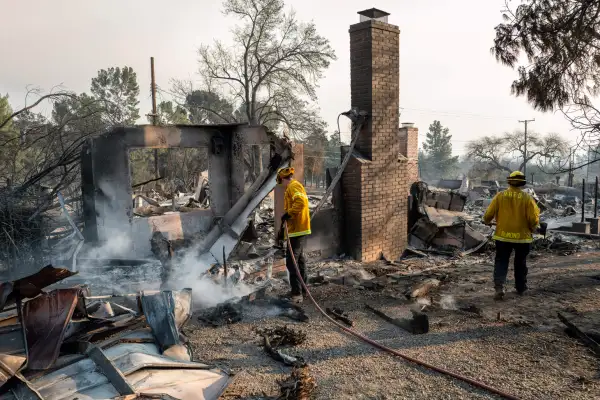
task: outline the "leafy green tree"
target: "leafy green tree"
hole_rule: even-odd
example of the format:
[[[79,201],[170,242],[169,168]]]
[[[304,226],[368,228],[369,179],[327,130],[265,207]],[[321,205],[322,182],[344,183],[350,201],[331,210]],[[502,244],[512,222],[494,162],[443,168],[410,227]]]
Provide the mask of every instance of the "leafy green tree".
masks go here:
[[[111,125],[134,125],[139,118],[139,103],[138,98],[140,91],[137,81],[137,75],[131,67],[126,66],[122,68],[118,67],[111,67],[106,70],[103,69],[99,71],[97,77],[92,79],[91,88],[91,93],[95,98],[103,101],[106,112],[107,123]]]
[[[507,7],[503,12],[504,22],[495,27],[496,34],[492,51],[499,61],[513,68],[517,67],[518,77],[512,84],[512,91],[519,96],[524,95],[533,106],[543,111],[552,110],[556,107],[561,108],[571,103],[581,101],[589,101],[589,96],[598,95],[598,81],[600,74],[600,0],[528,0],[522,2],[514,9]]]
[[[228,101],[218,94],[210,91],[202,90],[194,90],[186,95],[184,107],[187,109],[190,115],[190,119],[193,124],[214,124],[235,122],[234,115],[234,106]]]
[[[594,143],[600,139],[600,110],[594,103],[594,99],[600,92],[600,0],[524,0],[514,7],[507,6],[503,12],[503,22],[495,28],[496,33],[492,51],[498,61],[517,71],[517,77],[512,84],[512,92],[517,96],[523,96],[538,110],[547,111],[560,110],[576,131],[582,135],[581,143]],[[569,162],[568,158],[564,158],[556,168],[556,175],[567,171]],[[584,168],[588,163],[586,156],[585,161],[575,163],[574,168]]]
[[[158,125],[183,125],[190,124],[190,119],[187,110],[181,106],[174,103],[170,101],[164,101],[159,103],[157,107],[158,115]],[[151,117],[148,118],[151,120]]]
[[[329,138],[327,142],[326,156],[325,163],[325,168],[331,168],[339,166],[341,162],[341,146],[347,145],[343,141],[342,143],[340,133],[336,130]]]
[[[458,163],[458,156],[453,156],[452,151],[451,136],[448,128],[441,125],[440,121],[435,120],[429,127],[429,130],[426,135],[426,140],[423,146],[424,151],[423,155],[425,159],[420,161],[422,174],[428,179],[439,179],[453,176],[457,169]]]
[[[17,167],[17,161],[15,156],[18,151],[19,145],[19,132],[13,120],[9,120],[0,130],[0,144],[2,144],[0,152],[0,184],[8,185],[13,183]],[[14,113],[8,99],[8,95],[4,96],[0,96],[0,121],[4,122]]]
[[[326,133],[323,129],[319,129],[312,132],[303,140],[304,146],[304,161],[305,181],[314,185],[316,177],[317,184],[321,180],[324,175],[325,162],[328,140]]]

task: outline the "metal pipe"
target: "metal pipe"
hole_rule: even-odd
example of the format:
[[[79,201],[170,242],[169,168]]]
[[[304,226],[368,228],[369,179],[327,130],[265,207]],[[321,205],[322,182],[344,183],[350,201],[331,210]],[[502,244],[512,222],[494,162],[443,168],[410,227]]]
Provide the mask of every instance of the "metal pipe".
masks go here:
[[[585,179],[583,179],[582,182],[582,206],[581,204],[582,211],[581,223],[585,222]]]
[[[595,193],[594,212],[594,218],[597,218],[598,204],[598,184],[599,184],[598,180],[598,176],[596,176],[595,181]]]
[[[302,278],[293,252],[287,229],[287,223],[284,222],[285,233],[287,240],[287,246],[291,256],[296,274],[309,299],[317,309],[327,320],[346,332],[356,337],[378,349],[399,357],[411,362],[425,367],[437,372],[441,373],[468,383],[475,387],[480,388],[507,399],[512,400],[520,400],[520,398],[512,395],[490,386],[484,383],[427,363],[411,357],[397,351],[381,344],[339,323],[329,316],[318,304],[312,296],[306,284]]]

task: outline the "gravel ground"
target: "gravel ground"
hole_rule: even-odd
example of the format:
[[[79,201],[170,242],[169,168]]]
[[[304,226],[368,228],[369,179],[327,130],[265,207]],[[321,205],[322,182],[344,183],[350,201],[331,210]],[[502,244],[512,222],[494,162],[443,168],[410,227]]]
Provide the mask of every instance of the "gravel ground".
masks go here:
[[[423,335],[412,335],[365,310],[364,303],[368,302],[394,317],[409,316],[409,304],[402,297],[406,286],[388,284],[383,291],[376,292],[332,284],[313,288],[311,292],[323,307],[338,306],[349,313],[357,331],[407,355],[480,381],[523,399],[585,399],[600,398],[600,382],[598,374],[598,360],[586,347],[566,335],[555,314],[566,309],[584,314],[600,309],[600,261],[600,253],[584,253],[563,257],[546,254],[533,258],[530,263],[529,293],[521,298],[510,292],[504,302],[492,301],[491,257],[470,258],[431,272],[420,278],[436,277],[444,282],[431,297],[433,304],[426,309],[430,322],[430,332]],[[383,353],[341,332],[317,313],[313,306],[307,303],[303,306],[311,320],[307,323],[298,323],[282,317],[260,317],[274,314],[271,310],[251,309],[243,322],[218,328],[206,327],[194,320],[185,327],[197,360],[231,370],[236,376],[222,399],[258,399],[279,394],[277,381],[289,376],[291,369],[273,360],[264,353],[257,329],[286,325],[306,332],[309,338],[302,344],[286,352],[304,357],[318,385],[314,398],[323,399],[493,399],[497,397],[457,380]],[[397,265],[398,270],[418,270],[418,263],[406,263]],[[467,306],[477,306],[479,313],[460,311]],[[311,265],[317,270],[329,267],[321,263]],[[445,310],[438,303],[439,298],[445,298]],[[421,267],[431,266],[432,261],[421,262]],[[372,271],[372,265],[364,268]]]

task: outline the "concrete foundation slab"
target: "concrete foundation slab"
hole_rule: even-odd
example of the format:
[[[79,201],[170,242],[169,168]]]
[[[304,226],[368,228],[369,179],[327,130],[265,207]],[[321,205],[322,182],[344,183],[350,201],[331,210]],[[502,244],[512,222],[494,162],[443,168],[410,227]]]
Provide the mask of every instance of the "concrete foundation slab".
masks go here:
[[[572,229],[570,229],[574,232],[581,233],[590,234],[590,222],[574,222],[572,225]]]

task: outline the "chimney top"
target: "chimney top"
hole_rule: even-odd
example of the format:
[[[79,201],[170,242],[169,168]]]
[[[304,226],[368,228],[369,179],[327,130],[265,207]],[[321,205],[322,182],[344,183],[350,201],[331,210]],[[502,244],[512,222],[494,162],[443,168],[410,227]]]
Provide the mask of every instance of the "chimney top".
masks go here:
[[[364,10],[357,13],[360,15],[360,22],[366,21],[369,20],[376,20],[387,23],[388,22],[388,18],[387,18],[390,14],[384,11],[375,8],[371,8],[371,9]]]
[[[414,127],[415,124],[411,122],[401,123],[402,128],[410,128]]]

